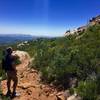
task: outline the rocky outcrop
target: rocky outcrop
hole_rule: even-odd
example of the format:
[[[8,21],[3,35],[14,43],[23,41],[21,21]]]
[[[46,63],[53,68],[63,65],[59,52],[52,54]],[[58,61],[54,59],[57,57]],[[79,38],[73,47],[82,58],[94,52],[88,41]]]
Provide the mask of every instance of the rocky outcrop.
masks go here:
[[[88,24],[85,25],[77,28],[78,29],[71,30],[67,30],[64,35],[67,36],[71,34],[77,34],[81,32],[83,32],[90,26],[97,25],[95,24],[100,24],[100,15],[99,15],[95,17],[94,17],[89,20]]]
[[[99,15],[95,17],[93,17],[93,18],[89,20],[89,25],[91,26],[96,24],[100,24],[100,15]]]
[[[71,95],[73,96],[68,97],[67,100],[81,100],[83,99],[79,96]]]

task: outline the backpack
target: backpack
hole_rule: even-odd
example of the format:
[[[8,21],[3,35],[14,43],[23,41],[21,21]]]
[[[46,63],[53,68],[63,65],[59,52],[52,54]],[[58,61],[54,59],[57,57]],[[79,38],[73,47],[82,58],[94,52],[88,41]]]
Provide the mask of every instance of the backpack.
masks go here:
[[[2,69],[6,71],[14,69],[12,68],[13,58],[10,56],[12,55],[6,55],[2,60]]]

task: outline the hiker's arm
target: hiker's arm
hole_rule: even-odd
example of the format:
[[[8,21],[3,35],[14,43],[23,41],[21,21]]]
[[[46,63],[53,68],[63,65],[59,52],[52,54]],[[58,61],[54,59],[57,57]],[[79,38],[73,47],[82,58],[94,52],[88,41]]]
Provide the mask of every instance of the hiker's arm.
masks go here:
[[[14,61],[12,64],[13,71],[14,70],[16,70],[16,65]]]
[[[14,55],[13,57],[13,61],[12,66],[15,71],[18,64],[19,65],[21,63],[18,55]]]
[[[16,65],[15,60],[16,62],[16,56],[13,55],[12,58],[13,62],[12,63],[12,67],[15,71],[16,69]]]

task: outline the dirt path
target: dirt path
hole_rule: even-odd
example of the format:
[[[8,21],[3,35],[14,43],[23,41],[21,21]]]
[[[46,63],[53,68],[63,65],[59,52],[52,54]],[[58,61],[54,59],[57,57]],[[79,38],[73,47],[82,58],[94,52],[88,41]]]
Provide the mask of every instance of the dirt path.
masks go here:
[[[30,62],[30,56],[28,55],[29,54],[23,51],[17,51],[13,53],[17,54],[19,56],[22,63],[21,64],[17,66],[18,74],[18,85],[17,90],[19,94],[20,92],[20,96],[13,99],[14,100],[57,100],[56,95],[57,94],[58,94],[56,90],[56,89],[53,88],[53,86],[50,87],[41,83],[40,82],[40,78],[39,73],[35,70],[31,69],[30,70],[28,66]],[[7,89],[6,84],[6,80],[2,81],[2,86],[3,94],[6,94]],[[58,100],[62,100],[64,99],[60,99]]]

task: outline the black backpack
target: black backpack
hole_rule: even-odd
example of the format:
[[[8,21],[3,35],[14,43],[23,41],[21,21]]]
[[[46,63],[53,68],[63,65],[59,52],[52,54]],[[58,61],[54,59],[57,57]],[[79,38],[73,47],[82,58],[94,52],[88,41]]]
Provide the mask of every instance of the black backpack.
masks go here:
[[[12,70],[12,66],[13,60],[11,56],[12,55],[6,55],[2,60],[2,69],[6,70],[4,71]]]

